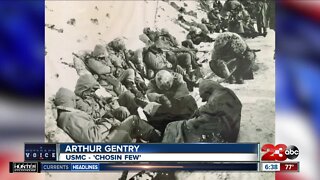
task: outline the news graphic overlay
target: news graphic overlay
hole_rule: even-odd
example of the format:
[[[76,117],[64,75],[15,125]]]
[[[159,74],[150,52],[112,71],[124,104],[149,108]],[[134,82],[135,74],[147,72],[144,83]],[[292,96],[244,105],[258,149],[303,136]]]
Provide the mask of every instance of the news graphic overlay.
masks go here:
[[[260,168],[259,163],[260,159],[259,154],[260,148],[259,144],[168,144],[140,144],[135,144],[25,144],[25,163],[29,163],[30,166],[14,166],[13,162],[10,165],[12,173],[20,171],[39,172],[97,172],[117,170],[119,171],[126,170],[188,170],[193,171],[197,170],[220,171],[252,171],[257,172]],[[29,168],[31,170],[24,170]]]
[[[261,162],[262,160],[261,166],[261,170],[264,171],[268,171],[273,172],[278,171],[282,171],[299,172],[299,162],[294,162],[291,160],[296,160],[299,155],[299,150],[296,146],[292,145],[286,146],[288,145],[283,144],[279,144],[275,145],[271,144],[264,144],[261,148]],[[270,161],[274,161],[275,162],[270,162]],[[289,162],[284,162],[287,161]]]
[[[260,161],[256,150],[257,146],[254,144],[181,144],[106,144],[60,144],[58,161],[112,161],[114,162],[119,161],[124,162],[128,161],[143,162],[245,162]]]
[[[299,150],[297,147],[293,145],[287,146],[284,144],[279,144],[275,146],[271,144],[266,144],[262,146],[261,151],[266,153],[261,157],[262,162],[263,161],[284,161],[288,159],[292,160],[296,159],[299,155]]]
[[[12,173],[39,173],[40,171],[39,164],[41,163],[33,162],[10,162],[9,167],[9,172]]]
[[[56,155],[56,144],[25,144],[25,151],[24,153],[25,161],[55,161],[57,156]]]

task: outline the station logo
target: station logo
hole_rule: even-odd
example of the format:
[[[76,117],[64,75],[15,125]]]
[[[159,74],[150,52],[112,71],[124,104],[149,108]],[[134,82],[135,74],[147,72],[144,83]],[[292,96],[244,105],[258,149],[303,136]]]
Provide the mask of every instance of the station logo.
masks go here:
[[[264,153],[261,158],[261,161],[284,161],[288,159],[292,160],[296,159],[299,155],[299,149],[295,146],[293,145],[287,146],[284,144],[278,144],[275,146],[272,144],[266,144],[262,146],[261,151],[262,152]]]

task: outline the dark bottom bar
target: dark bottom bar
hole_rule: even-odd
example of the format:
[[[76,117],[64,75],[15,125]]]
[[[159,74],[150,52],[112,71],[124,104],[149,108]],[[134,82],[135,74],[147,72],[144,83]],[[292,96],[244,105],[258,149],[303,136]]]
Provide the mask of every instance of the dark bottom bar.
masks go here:
[[[104,163],[100,164],[100,171],[117,170],[152,170],[159,171],[163,170],[170,171],[184,170],[191,171],[196,171],[200,170],[205,171],[257,171],[258,169],[258,164],[256,163],[192,163],[170,164],[157,164],[153,163],[147,164],[125,164],[121,165],[117,164],[102,164]]]
[[[135,170],[162,171],[204,171],[258,171],[258,163],[174,163],[176,164],[170,163],[129,163],[125,164],[103,163],[87,163],[76,162],[72,163],[41,163],[41,172],[52,171],[57,171],[55,172],[62,171],[83,172],[112,171]],[[75,167],[79,168],[81,169],[75,169]]]

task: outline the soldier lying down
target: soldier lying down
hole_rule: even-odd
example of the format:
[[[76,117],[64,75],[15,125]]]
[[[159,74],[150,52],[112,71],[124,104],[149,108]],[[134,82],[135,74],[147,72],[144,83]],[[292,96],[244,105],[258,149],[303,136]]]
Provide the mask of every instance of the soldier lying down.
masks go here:
[[[65,88],[60,88],[56,94],[54,102],[57,107],[58,112],[57,125],[67,133],[75,142],[82,143],[107,142],[111,142],[128,143],[132,141],[132,139],[139,138],[151,142],[160,142],[160,133],[145,121],[140,119],[136,116],[129,116],[128,118],[121,122],[115,119],[101,118],[95,121],[90,115],[85,112],[75,109],[76,103],[76,98],[75,94],[71,91]]]

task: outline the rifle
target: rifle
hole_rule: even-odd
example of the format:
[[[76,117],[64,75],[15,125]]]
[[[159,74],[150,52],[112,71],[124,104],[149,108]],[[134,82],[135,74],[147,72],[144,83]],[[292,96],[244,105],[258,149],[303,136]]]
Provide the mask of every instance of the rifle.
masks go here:
[[[132,62],[131,63],[127,56],[126,52],[123,51],[125,59],[125,64],[126,62],[127,66],[131,68],[142,77],[143,80],[145,80],[143,74],[134,66]]]
[[[79,58],[81,57],[77,54],[73,52],[72,51],[72,55],[73,55],[78,58]]]
[[[203,50],[191,49],[171,49],[173,50],[167,49],[162,49],[162,51],[167,52],[191,52],[189,51],[194,52],[199,52],[208,53],[211,51],[207,50]]]
[[[81,57],[77,54],[73,52],[72,51],[72,55],[73,55],[78,58],[83,60],[83,58],[86,59],[90,57],[92,56],[89,54],[85,54],[85,56],[83,57]]]

